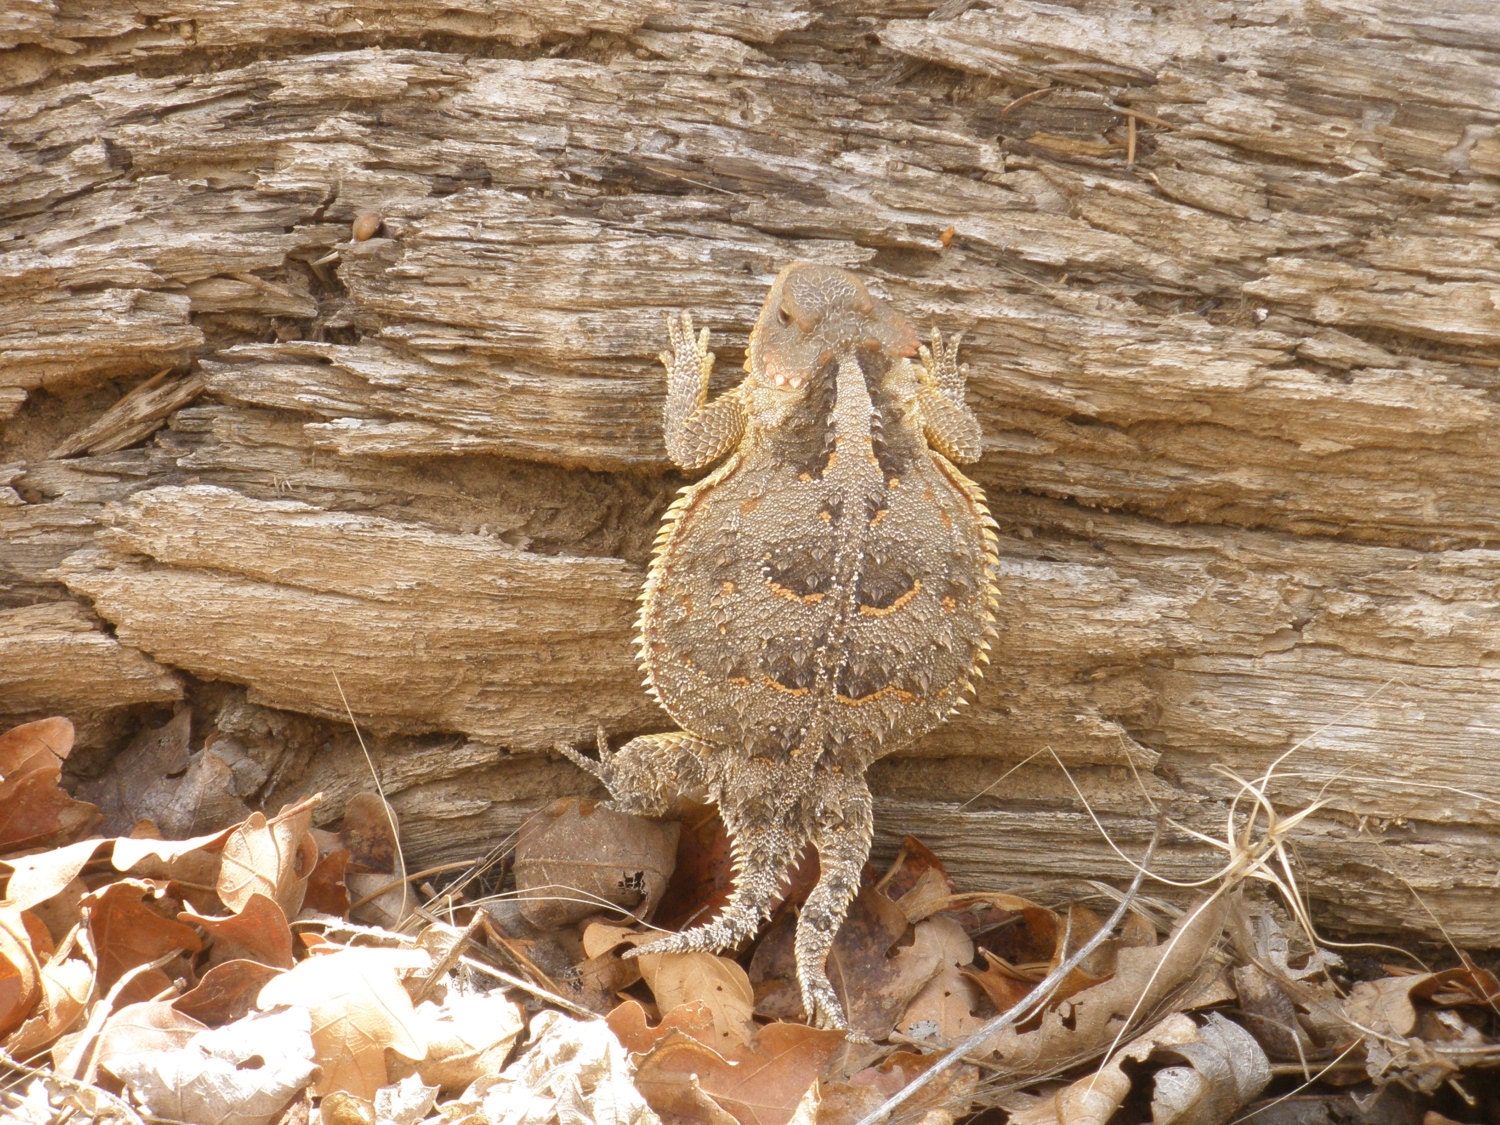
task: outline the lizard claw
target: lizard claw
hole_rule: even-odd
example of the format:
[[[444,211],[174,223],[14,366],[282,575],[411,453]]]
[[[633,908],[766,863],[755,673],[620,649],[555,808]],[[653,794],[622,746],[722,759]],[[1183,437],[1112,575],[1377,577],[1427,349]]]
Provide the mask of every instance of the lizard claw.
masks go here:
[[[607,736],[602,726],[596,728],[596,744],[599,756],[597,759],[590,759],[566,742],[554,743],[554,750],[598,779],[613,795],[616,772],[611,762],[612,754],[608,746]]]

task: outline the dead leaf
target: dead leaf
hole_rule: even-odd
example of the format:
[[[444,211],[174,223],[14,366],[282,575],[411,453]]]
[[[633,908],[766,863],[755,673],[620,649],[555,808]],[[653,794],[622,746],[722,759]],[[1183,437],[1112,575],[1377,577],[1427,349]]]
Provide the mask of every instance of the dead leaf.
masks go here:
[[[197,1033],[207,1029],[200,1022],[178,1011],[167,1001],[150,1000],[125,1005],[110,1015],[102,1028],[94,1054],[99,1067],[119,1077],[119,1068],[129,1066],[134,1059],[143,1054],[172,1051],[186,1043]]]
[[[273,1013],[259,1013],[217,1029],[203,1029],[170,1049],[142,1051],[112,1065],[110,1070],[125,1083],[134,1100],[151,1116],[176,1121],[212,1123],[216,1125],[266,1125],[277,1120],[295,1096],[310,1082],[314,1068],[309,1015],[305,1009],[291,1008]]]
[[[923,920],[918,926],[936,929],[940,946],[940,970],[905,1007],[896,1027],[909,1037],[945,1044],[957,1041],[978,1028],[984,1022],[976,1013],[983,1001],[983,994],[967,976],[964,969],[973,961],[974,947],[960,925],[949,917],[940,915]]]
[[[4,788],[12,779],[45,767],[59,766],[70,755],[76,733],[71,721],[62,717],[52,717],[16,726],[0,734],[0,797],[6,792]]]
[[[918,921],[930,914],[929,904],[953,896],[953,883],[938,857],[915,837],[905,836],[901,849],[888,872],[877,882],[875,888],[900,905],[912,921]]]
[[[1044,975],[1033,969],[1024,971],[1016,968],[987,950],[982,950],[981,954],[987,963],[983,971],[963,970],[961,975],[981,989],[997,1012],[1005,1012],[1026,997]]]
[[[1500,979],[1493,973],[1476,965],[1466,952],[1459,951],[1462,966],[1430,974],[1429,978],[1414,989],[1412,994],[1442,1007],[1481,1006],[1500,1014]]]
[[[597,1122],[606,1125],[660,1125],[632,1081],[627,1053],[603,1021],[579,1022],[552,1011],[543,1011],[531,1020],[529,1045],[525,1052],[500,1074],[478,1079],[458,1098],[444,1106],[445,1118],[450,1112],[460,1120],[488,1125],[531,1125],[536,1122]]]
[[[41,970],[31,939],[19,908],[6,904],[0,906],[0,1040],[22,1025],[41,996]]]
[[[1119,950],[1115,976],[1047,1010],[1034,1030],[1005,1029],[978,1053],[993,1052],[1003,1075],[1040,1075],[1065,1067],[1107,1048],[1122,1029],[1157,1016],[1157,1009],[1172,993],[1202,977],[1212,949],[1221,931],[1227,907],[1225,896],[1217,896],[1190,908],[1160,945]]]
[[[417,1006],[412,1024],[427,1047],[424,1058],[409,1065],[399,1058],[391,1068],[396,1075],[417,1075],[423,1083],[437,1089],[460,1090],[485,1074],[498,1073],[525,1026],[520,1007],[499,989],[483,993],[450,992],[441,1004],[429,1001]]]
[[[379,1090],[375,1100],[376,1121],[383,1125],[419,1125],[435,1107],[440,1087],[426,1085],[418,1075],[413,1074]]]
[[[666,1115],[695,1104],[691,1095],[699,1090],[742,1125],[786,1125],[805,1094],[844,1041],[844,1033],[785,1023],[773,1023],[762,1028],[748,1049],[736,1053],[733,1061],[679,1031],[664,1037],[637,1064],[636,1084],[653,1108]]]
[[[591,922],[584,929],[582,937],[583,952],[590,957],[595,957],[614,951],[623,946],[635,947],[653,940],[660,935],[645,932],[626,926],[603,922]]]
[[[563,799],[527,819],[519,831],[514,870],[523,916],[536,927],[557,928],[613,905],[640,918],[646,917],[660,899],[673,866],[679,828],[675,821],[656,821],[624,814],[593,802]]]
[[[557,991],[588,1010],[603,1015],[619,1004],[621,993],[641,979],[641,970],[638,960],[624,958],[614,952],[607,952],[582,962],[553,978]]]
[[[19,777],[0,800],[0,851],[53,846],[87,833],[97,821],[95,805],[74,800],[59,784],[60,769],[48,767]]]
[[[335,1090],[320,1099],[317,1109],[317,1115],[323,1125],[379,1125],[373,1101],[353,1095],[341,1090]]]
[[[224,904],[235,913],[241,912],[254,894],[262,894],[274,900],[288,919],[295,918],[301,907],[308,879],[317,862],[317,845],[310,832],[312,812],[322,797],[315,796],[287,808],[268,821],[260,812],[253,813],[230,833],[224,844],[217,890]]]
[[[231,960],[214,965],[205,972],[196,986],[172,1002],[175,1008],[207,1025],[218,1026],[242,1018],[256,1009],[256,1001],[262,986],[283,971],[258,961],[244,960]]]
[[[1387,977],[1372,981],[1359,981],[1352,986],[1343,1004],[1344,1014],[1359,1027],[1379,1035],[1402,1037],[1409,1036],[1416,1026],[1417,1012],[1412,1000],[1412,991],[1429,982],[1434,974],[1417,974],[1408,976]]]
[[[160,889],[147,881],[123,878],[83,897],[82,902],[97,955],[100,987],[109,988],[128,971],[176,950],[185,954],[198,953],[203,946],[197,930],[175,919],[179,904],[165,898]],[[171,978],[161,969],[152,969],[135,978],[122,995],[122,1002],[147,1000],[171,986]],[[188,975],[184,964],[179,975]]]
[[[1201,1027],[1183,1013],[1177,1011],[1111,1055],[1102,1067],[1025,1109],[1012,1112],[1009,1125],[1106,1125],[1132,1092],[1132,1078],[1123,1067],[1126,1062],[1141,1064],[1162,1053],[1185,1059],[1187,1066],[1162,1068],[1155,1073],[1151,1112],[1154,1125],[1222,1125],[1270,1083],[1270,1064],[1250,1033],[1216,1013],[1211,1013]]]
[[[951,879],[939,868],[928,868],[920,873],[911,887],[895,900],[910,921],[919,922],[934,913],[934,905],[949,899],[953,893]]]
[[[225,917],[211,917],[188,911],[179,912],[178,918],[201,926],[212,939],[211,960],[215,964],[230,960],[248,959],[281,969],[290,969],[293,964],[292,935],[286,916],[276,902],[260,893],[250,894],[241,912]]]
[[[133,835],[116,839],[111,857],[114,868],[143,878],[166,879],[211,886],[217,882],[223,846],[238,825],[218,831],[182,840],[164,840],[151,836]]]
[[[29,909],[62,892],[79,874],[102,845],[114,842],[93,838],[26,856],[0,860],[0,864],[10,868],[11,873],[5,885],[5,900],[19,909]]]
[[[650,940],[652,935],[607,923],[591,923],[585,928],[582,940],[583,952],[589,955],[585,960],[555,974],[553,981],[558,990],[580,1005],[600,1014],[606,1014],[618,1004],[620,992],[641,980],[641,965],[638,959],[622,957],[618,951],[623,946],[634,946]]]
[[[951,916],[961,924],[979,950],[990,952],[996,958],[1016,967],[1043,966],[1053,963],[1066,922],[1058,913],[1022,897],[998,892],[956,894],[945,899],[927,901],[922,904],[928,915],[942,913]]]
[[[38,1054],[72,1029],[82,1015],[92,993],[94,981],[94,969],[80,957],[68,957],[61,959],[55,958],[42,965],[40,973],[41,996],[30,1017],[7,1038],[0,1034],[0,1043],[11,1056],[25,1061]]]
[[[1233,895],[1225,927],[1239,962],[1229,972],[1245,1026],[1272,1058],[1298,1062],[1331,1056],[1349,1045],[1351,1034],[1343,1009],[1343,998],[1327,977],[1327,970],[1340,963],[1337,955],[1322,949],[1311,950],[1302,966],[1294,966],[1290,941],[1274,913],[1266,907],[1251,907],[1240,895]]]
[[[359,872],[393,875],[397,872],[399,853],[394,813],[378,794],[363,792],[352,795],[346,803],[338,835],[341,843],[350,853],[352,867]]]
[[[50,718],[18,726],[0,735],[0,852],[60,845],[85,833],[97,820],[97,811],[94,805],[74,800],[60,785],[61,765],[71,751],[74,737],[73,723],[64,718]]]
[[[632,999],[617,1006],[606,1017],[607,1024],[624,1046],[635,1054],[646,1054],[659,1041],[675,1031],[686,1035],[712,1048],[716,1034],[713,1015],[706,1005],[696,1001],[679,1005],[664,1014],[659,1025],[652,1027],[640,1002]]]
[[[186,772],[153,788],[151,804],[139,806],[141,812],[147,812],[165,835],[182,838],[242,822],[252,811],[241,790],[247,787],[245,778],[254,776],[259,765],[232,738],[213,737],[197,752],[190,755]]]
[[[984,1003],[984,994],[964,972],[951,965],[944,965],[907,1006],[896,1026],[901,1033],[912,1039],[930,1041],[936,1045],[951,1044],[967,1036],[983,1024],[984,1019],[979,1013]]]
[[[1066,916],[1027,903],[1018,913],[1024,929],[1013,931],[1008,945],[1024,950],[1023,956],[1034,957],[1040,943],[1050,940],[1053,948],[1045,960],[1028,960],[1015,964],[987,948],[980,950],[987,967],[982,972],[965,974],[981,988],[999,1013],[1007,1010],[1026,996],[1032,988],[1097,932],[1103,922],[1092,912],[1074,903]],[[1072,969],[1055,989],[1052,1000],[1053,1004],[1101,982],[1113,973],[1114,952],[1120,943],[1106,941],[1080,965]]]
[[[941,1059],[940,1054],[920,1055],[896,1051],[877,1066],[858,1071],[845,1082],[819,1082],[804,1100],[792,1125],[800,1125],[805,1120],[811,1125],[855,1125]],[[968,1065],[954,1068],[903,1106],[899,1119],[927,1125],[951,1125],[963,1112],[977,1077],[977,1069]]]
[[[316,1087],[320,1095],[339,1089],[369,1101],[388,1082],[384,1052],[388,1048],[417,1062],[426,1051],[408,994],[399,975],[402,971],[427,969],[432,959],[416,951],[367,948],[342,948],[335,952],[308,956],[292,969],[270,980],[261,990],[257,1004],[263,1011],[279,1006],[307,1008],[312,1018],[312,1039],[322,1075]]]
[[[1243,964],[1232,967],[1231,977],[1241,1011],[1248,1028],[1271,1057],[1283,1060],[1315,1057],[1318,1050],[1302,1026],[1296,1004],[1278,980],[1255,964]]]
[[[1152,1121],[1161,1125],[1206,1125],[1232,1119],[1237,1111],[1258,1095],[1270,1082],[1272,1074],[1269,1062],[1252,1035],[1217,1012],[1209,1013],[1193,1038],[1166,1048],[1166,1053],[1182,1058],[1189,1065],[1164,1068],[1156,1073],[1152,1103]]]
[[[673,869],[654,915],[657,924],[669,930],[677,930],[711,916],[724,906],[734,886],[734,869],[728,834],[714,807],[694,804],[683,807],[679,815],[680,830]]]
[[[754,997],[750,981],[744,969],[732,959],[701,952],[644,956],[638,958],[642,974],[661,1012],[669,1012],[685,1004],[696,1003],[703,1005],[711,1016],[713,1035],[707,1042],[723,1053],[730,1053],[749,1044],[755,1029],[753,1019]]]
[[[348,848],[340,847],[320,858],[310,877],[304,900],[304,908],[322,914],[338,917],[348,917],[351,901],[346,879],[352,856]]]

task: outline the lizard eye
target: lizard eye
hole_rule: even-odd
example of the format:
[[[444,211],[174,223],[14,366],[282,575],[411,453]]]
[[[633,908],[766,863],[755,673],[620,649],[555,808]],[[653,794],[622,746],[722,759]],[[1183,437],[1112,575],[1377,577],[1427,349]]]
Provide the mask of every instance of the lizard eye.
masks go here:
[[[791,317],[785,308],[778,308],[777,313],[777,317],[780,324],[785,326],[791,323]]]

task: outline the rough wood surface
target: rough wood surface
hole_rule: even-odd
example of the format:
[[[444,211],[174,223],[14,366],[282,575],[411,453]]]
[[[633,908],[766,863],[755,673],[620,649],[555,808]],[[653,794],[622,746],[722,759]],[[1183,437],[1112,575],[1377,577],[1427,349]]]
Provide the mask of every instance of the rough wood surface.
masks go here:
[[[940,849],[966,883],[1028,887],[1122,871],[1050,751],[1127,851],[1150,835],[1149,798],[1216,836],[1235,785],[1295,746],[1272,790],[1287,810],[1327,797],[1300,843],[1322,918],[1336,928],[1434,934],[1431,910],[1461,942],[1500,946],[1493,905],[1500,856],[1500,222],[1500,14],[1485,0],[1426,6],[1399,0],[929,4],[528,3],[151,3],[13,4],[0,18],[0,711],[70,713],[106,751],[181,697],[194,711],[194,744],[244,766],[244,801],[276,801],[319,787],[340,799],[366,782],[338,687],[369,732],[417,865],[478,853],[551,795],[587,791],[580,775],[535,753],[603,726],[615,738],[657,728],[629,651],[632,604],[657,519],[673,493],[660,433],[662,312],[687,306],[716,331],[722,384],[731,383],[763,288],[785,260],[806,256],[857,268],[918,323],[962,331],[987,452],[977,471],[1001,525],[1006,634],[975,708],[875,774],[885,841],[910,831]],[[1203,874],[1220,857],[1181,835],[1163,853],[1170,872]],[[383,217],[375,238],[354,242],[350,222],[367,211]]]

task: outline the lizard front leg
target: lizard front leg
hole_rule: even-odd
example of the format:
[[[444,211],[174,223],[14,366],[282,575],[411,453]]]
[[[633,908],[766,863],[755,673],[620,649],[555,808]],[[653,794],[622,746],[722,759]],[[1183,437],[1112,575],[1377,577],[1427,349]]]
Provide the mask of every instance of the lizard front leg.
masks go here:
[[[920,346],[919,397],[925,435],[932,448],[953,462],[966,463],[977,460],[982,452],[981,428],[977,418],[965,401],[967,365],[958,365],[956,357],[961,335],[955,334],[945,343],[939,331],[934,327],[931,348]]]
[[[670,352],[661,352],[660,359],[668,371],[668,390],[664,413],[665,442],[669,455],[678,466],[686,470],[701,469],[733,449],[745,433],[746,415],[737,390],[726,393],[712,403],[707,402],[708,386],[716,356],[708,349],[711,334],[705,329],[695,336],[691,314],[683,310],[678,321],[667,318]]]

